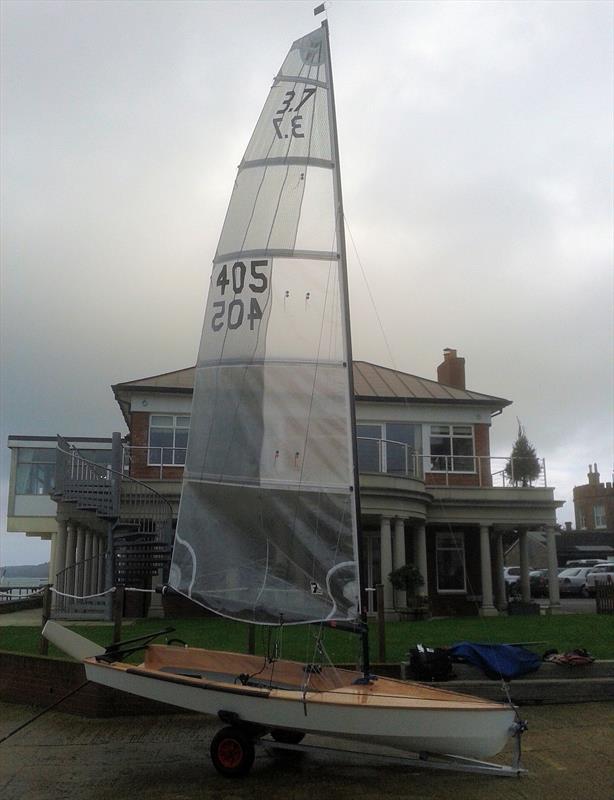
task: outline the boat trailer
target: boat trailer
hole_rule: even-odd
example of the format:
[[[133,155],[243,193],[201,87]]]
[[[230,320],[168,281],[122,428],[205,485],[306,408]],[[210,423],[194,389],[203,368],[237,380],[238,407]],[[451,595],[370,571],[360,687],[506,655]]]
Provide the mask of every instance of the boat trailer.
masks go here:
[[[519,777],[528,771],[521,766],[521,738],[527,727],[526,721],[518,719],[511,728],[514,741],[514,754],[510,765],[493,763],[456,755],[438,754],[428,752],[393,754],[384,746],[360,750],[336,746],[308,744],[301,743],[305,734],[301,731],[271,730],[240,719],[234,712],[220,711],[217,716],[228,725],[219,731],[212,741],[210,750],[212,762],[218,772],[227,777],[247,776],[254,762],[256,747],[273,757],[284,752],[305,753],[363,759],[367,757],[386,763],[418,769],[458,772],[505,777]]]

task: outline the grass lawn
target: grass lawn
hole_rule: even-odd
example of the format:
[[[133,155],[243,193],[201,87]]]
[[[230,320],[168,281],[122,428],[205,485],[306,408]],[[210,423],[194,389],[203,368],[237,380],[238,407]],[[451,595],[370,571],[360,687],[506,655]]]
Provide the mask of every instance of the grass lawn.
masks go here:
[[[391,622],[386,625],[386,661],[394,663],[404,660],[408,649],[417,643],[433,646],[446,646],[462,641],[489,643],[537,643],[530,648],[539,653],[555,647],[560,653],[583,646],[597,659],[614,659],[614,620],[611,616],[590,614],[547,616],[520,616],[489,618],[448,618],[417,622]],[[203,619],[140,620],[124,626],[122,638],[126,639],[172,626],[176,629],[170,636],[182,639],[192,646],[239,652],[247,651],[247,626],[218,618]],[[310,628],[289,626],[283,630],[280,640],[280,657],[305,661],[314,660],[315,625]],[[40,629],[33,627],[0,627],[0,650],[32,654],[37,654]],[[358,637],[328,629],[324,632],[324,646],[333,663],[357,663],[360,645]],[[113,629],[108,625],[75,626],[73,630],[102,645],[110,644]],[[256,653],[266,653],[268,629],[259,626],[256,630]],[[371,627],[371,658],[377,661],[377,626],[375,622]],[[60,658],[65,657],[51,646],[49,656]],[[138,653],[132,660],[140,661]]]

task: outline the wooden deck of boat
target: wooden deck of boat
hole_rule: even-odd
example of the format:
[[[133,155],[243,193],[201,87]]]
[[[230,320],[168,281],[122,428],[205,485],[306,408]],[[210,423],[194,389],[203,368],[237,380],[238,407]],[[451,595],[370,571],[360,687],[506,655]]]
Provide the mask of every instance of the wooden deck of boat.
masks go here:
[[[119,662],[101,665],[160,680],[200,687],[293,701],[306,699],[310,703],[396,708],[405,707],[430,709],[501,710],[503,704],[419,683],[380,678],[368,684],[354,683],[363,673],[327,666],[311,669],[298,662],[279,660],[268,664],[263,657],[209,650],[161,645],[152,645],[147,648],[144,663],[137,666]],[[244,684],[245,676],[249,676],[249,680]]]

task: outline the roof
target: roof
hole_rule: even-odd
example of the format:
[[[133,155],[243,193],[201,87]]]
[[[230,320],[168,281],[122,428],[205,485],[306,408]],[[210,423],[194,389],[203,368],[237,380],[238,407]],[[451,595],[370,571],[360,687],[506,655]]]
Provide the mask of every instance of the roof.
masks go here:
[[[363,361],[354,361],[354,385],[356,398],[365,400],[440,403],[465,403],[490,405],[502,408],[511,404],[509,400],[468,390],[445,385],[435,381]]]
[[[353,371],[355,394],[357,400],[380,402],[388,402],[484,405],[501,409],[511,404],[511,400],[445,385],[436,381],[363,361],[355,361]],[[193,390],[195,367],[189,367],[178,370],[116,384],[111,387],[127,422],[129,413],[129,394],[133,392],[153,392],[191,394]]]

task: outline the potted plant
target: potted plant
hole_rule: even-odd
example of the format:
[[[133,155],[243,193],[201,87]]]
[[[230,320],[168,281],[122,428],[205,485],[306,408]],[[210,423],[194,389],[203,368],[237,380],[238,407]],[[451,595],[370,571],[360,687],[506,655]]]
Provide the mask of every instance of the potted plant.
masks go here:
[[[426,617],[429,611],[428,598],[418,596],[418,588],[424,584],[424,579],[417,567],[412,564],[406,564],[392,571],[388,577],[394,589],[398,591],[404,591],[406,598],[406,607],[399,610],[401,617],[418,619]]]

